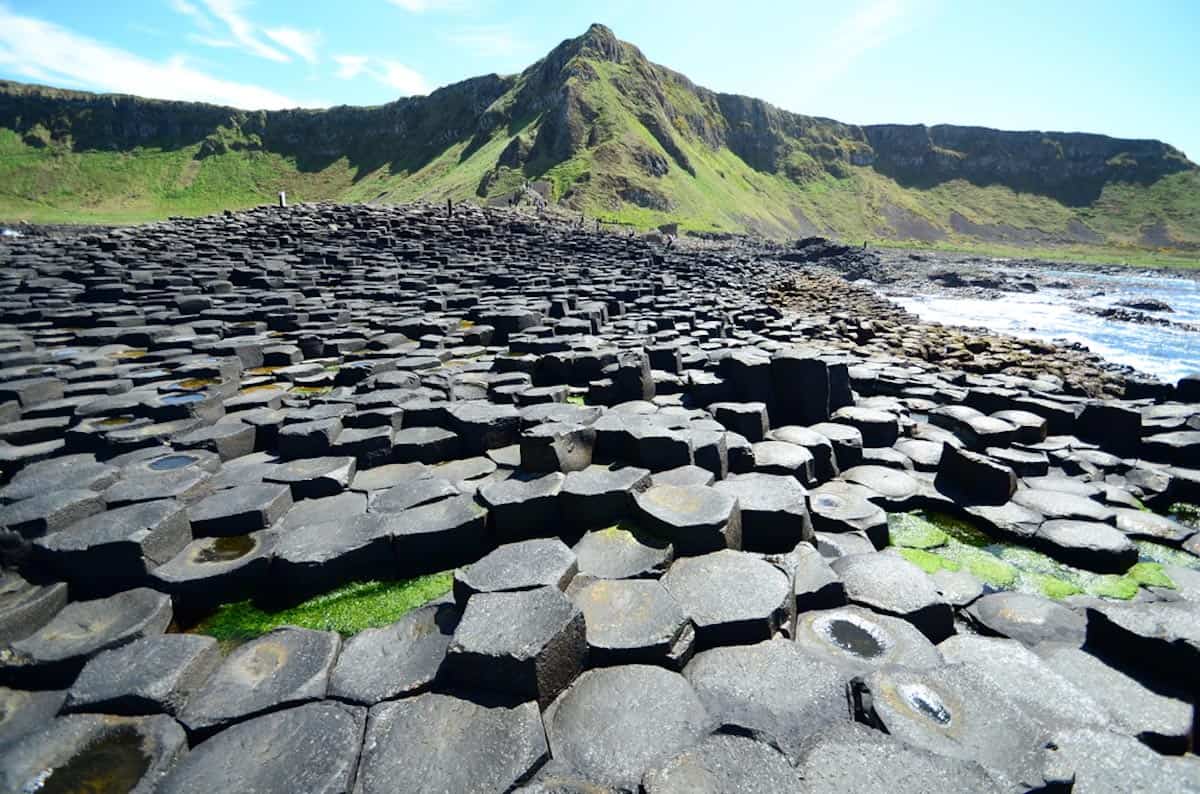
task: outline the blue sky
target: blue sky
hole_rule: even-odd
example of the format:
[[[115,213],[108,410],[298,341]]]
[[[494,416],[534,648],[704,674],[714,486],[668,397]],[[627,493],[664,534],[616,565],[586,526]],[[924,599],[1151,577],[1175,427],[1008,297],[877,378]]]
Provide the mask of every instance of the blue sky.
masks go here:
[[[652,58],[713,89],[761,97],[789,110],[856,123],[959,123],[1014,129],[1068,130],[1164,139],[1200,161],[1200,3],[1196,0],[1006,0],[850,0],[842,3],[802,0],[611,0],[598,4],[559,0],[343,0],[319,3],[278,0],[38,0],[0,0],[0,77],[84,89],[223,103],[250,108],[381,103],[479,74],[518,72],[564,39],[581,34],[592,21],[605,23]]]

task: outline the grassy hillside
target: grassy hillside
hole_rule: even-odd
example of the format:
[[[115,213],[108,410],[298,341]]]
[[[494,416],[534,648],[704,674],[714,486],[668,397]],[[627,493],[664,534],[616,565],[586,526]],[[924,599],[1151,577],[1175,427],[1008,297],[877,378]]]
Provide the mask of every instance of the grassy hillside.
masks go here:
[[[283,189],[292,201],[323,200],[393,202],[412,200],[504,201],[529,182],[544,182],[554,203],[590,216],[644,228],[677,222],[684,230],[750,232],[779,237],[818,233],[855,241],[1013,252],[1052,251],[1129,260],[1187,262],[1200,259],[1200,170],[1163,143],[1057,133],[1011,133],[951,127],[857,127],[788,113],[756,100],[710,92],[647,59],[596,25],[585,36],[564,43],[520,75],[484,77],[379,108],[340,108],[325,112],[253,113],[209,106],[102,97],[12,84],[0,85],[0,219],[42,222],[136,222],[268,203]]]

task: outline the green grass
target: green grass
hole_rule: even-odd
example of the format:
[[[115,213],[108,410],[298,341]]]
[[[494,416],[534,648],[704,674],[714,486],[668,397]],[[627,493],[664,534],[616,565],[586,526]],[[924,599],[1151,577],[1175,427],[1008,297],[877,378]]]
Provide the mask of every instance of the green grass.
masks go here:
[[[848,155],[868,149],[860,131],[831,121],[800,118],[772,129],[773,171],[753,167],[726,146],[714,146],[713,134],[732,132],[714,95],[694,90],[683,77],[640,60],[629,47],[621,64],[580,55],[568,61],[560,77],[581,103],[574,115],[583,144],[553,158],[540,148],[538,158],[510,167],[498,167],[499,156],[518,138],[532,144],[547,118],[556,118],[560,92],[530,98],[528,91],[544,91],[528,72],[516,78],[487,111],[494,122],[479,139],[466,118],[452,128],[436,113],[411,136],[355,144],[371,151],[334,160],[313,151],[309,162],[270,149],[271,137],[246,131],[262,127],[233,120],[211,131],[204,142],[191,141],[174,148],[143,147],[124,152],[74,149],[68,110],[52,125],[68,137],[55,141],[43,126],[28,130],[24,138],[13,130],[0,128],[0,220],[52,223],[133,223],[275,203],[277,191],[286,190],[291,201],[329,200],[349,202],[482,201],[512,192],[524,179],[549,181],[553,200],[590,217],[647,230],[672,222],[685,231],[751,232],[782,239],[813,231],[852,242],[1010,257],[1033,257],[1146,267],[1200,267],[1200,170],[1173,173],[1148,185],[1110,182],[1090,205],[1073,208],[1045,195],[955,179],[927,187],[905,186],[867,165],[849,165]],[[956,212],[976,224],[1036,231],[1044,240],[1027,245],[989,240],[955,231],[949,218]],[[667,198],[669,209],[640,206],[620,197],[627,188]],[[1162,224],[1179,248],[1157,249],[1142,237],[1145,228]],[[1072,223],[1082,223],[1106,237],[1104,244],[1079,244],[1068,232]],[[897,215],[937,231],[934,242],[911,240]],[[666,160],[667,174],[653,177],[638,162],[645,151]],[[449,99],[444,118],[458,119],[462,108]]]
[[[193,628],[193,632],[211,635],[223,643],[239,643],[251,640],[276,628],[287,625],[325,631],[335,631],[345,636],[350,636],[365,629],[384,626],[394,622],[411,610],[442,596],[450,590],[454,579],[451,571],[406,580],[357,582],[343,586],[290,607],[274,611],[268,611],[248,600],[224,605]]]

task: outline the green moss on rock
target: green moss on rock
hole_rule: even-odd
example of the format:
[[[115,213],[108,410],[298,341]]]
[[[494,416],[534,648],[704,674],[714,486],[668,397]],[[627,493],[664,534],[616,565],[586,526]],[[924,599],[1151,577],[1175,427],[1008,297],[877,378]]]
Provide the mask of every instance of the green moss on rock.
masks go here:
[[[1142,586],[1175,589],[1175,583],[1166,573],[1162,564],[1154,562],[1139,562],[1130,568],[1126,576],[1137,582]]]
[[[895,546],[913,549],[932,549],[946,544],[948,535],[931,522],[918,513],[890,514],[888,521],[890,543]]]
[[[931,574],[941,570],[958,571],[961,567],[958,563],[937,554],[920,549],[910,548],[900,548],[899,552],[902,557],[919,567],[927,573]]]

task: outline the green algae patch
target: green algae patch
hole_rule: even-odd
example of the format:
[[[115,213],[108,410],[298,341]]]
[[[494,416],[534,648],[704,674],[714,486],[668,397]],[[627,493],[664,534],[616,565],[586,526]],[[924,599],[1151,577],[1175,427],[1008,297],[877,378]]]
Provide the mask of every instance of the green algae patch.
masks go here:
[[[584,397],[575,395],[571,395],[566,397],[566,402],[570,404],[581,406],[585,405]]]
[[[944,570],[966,570],[991,590],[1013,590],[1038,594],[1057,599],[1084,593],[1115,600],[1128,600],[1136,597],[1139,587],[1174,587],[1162,564],[1200,566],[1200,558],[1160,544],[1138,541],[1142,561],[1123,575],[1101,574],[1074,567],[1058,561],[1039,551],[1012,543],[995,541],[970,522],[930,510],[889,515],[889,532],[891,543],[901,555],[928,573]]]
[[[1130,568],[1125,575],[1143,586],[1150,587],[1159,587],[1171,589],[1175,589],[1176,585],[1165,571],[1161,563],[1151,562],[1139,562]]]
[[[1138,549],[1140,560],[1146,562],[1155,562],[1164,565],[1171,565],[1200,570],[1200,558],[1188,552],[1158,543],[1145,540],[1133,540]]]
[[[888,519],[890,545],[911,549],[927,550],[945,545],[950,537],[930,521],[918,513],[906,513],[902,514],[889,514]]]
[[[1130,600],[1136,596],[1140,586],[1138,581],[1129,576],[1113,575],[1098,575],[1087,584],[1086,589],[1088,594],[1106,598],[1122,600]]]
[[[1011,564],[986,551],[967,546],[961,546],[950,553],[951,558],[965,567],[973,575],[986,584],[998,589],[1012,589],[1018,584],[1019,570]]]
[[[954,561],[925,550],[912,548],[899,548],[900,555],[930,575],[940,570],[956,571],[960,569],[960,565]]]
[[[1073,595],[1077,595],[1083,592],[1079,587],[1072,583],[1056,577],[1042,574],[1026,574],[1024,578],[1041,594],[1052,599],[1059,600]]]
[[[246,642],[281,626],[287,625],[325,631],[335,631],[348,637],[365,629],[390,625],[408,612],[448,593],[453,583],[453,573],[449,571],[405,580],[355,582],[314,597],[296,605],[275,611],[267,611],[249,600],[223,605],[194,628],[193,632],[211,635],[224,644]]]

